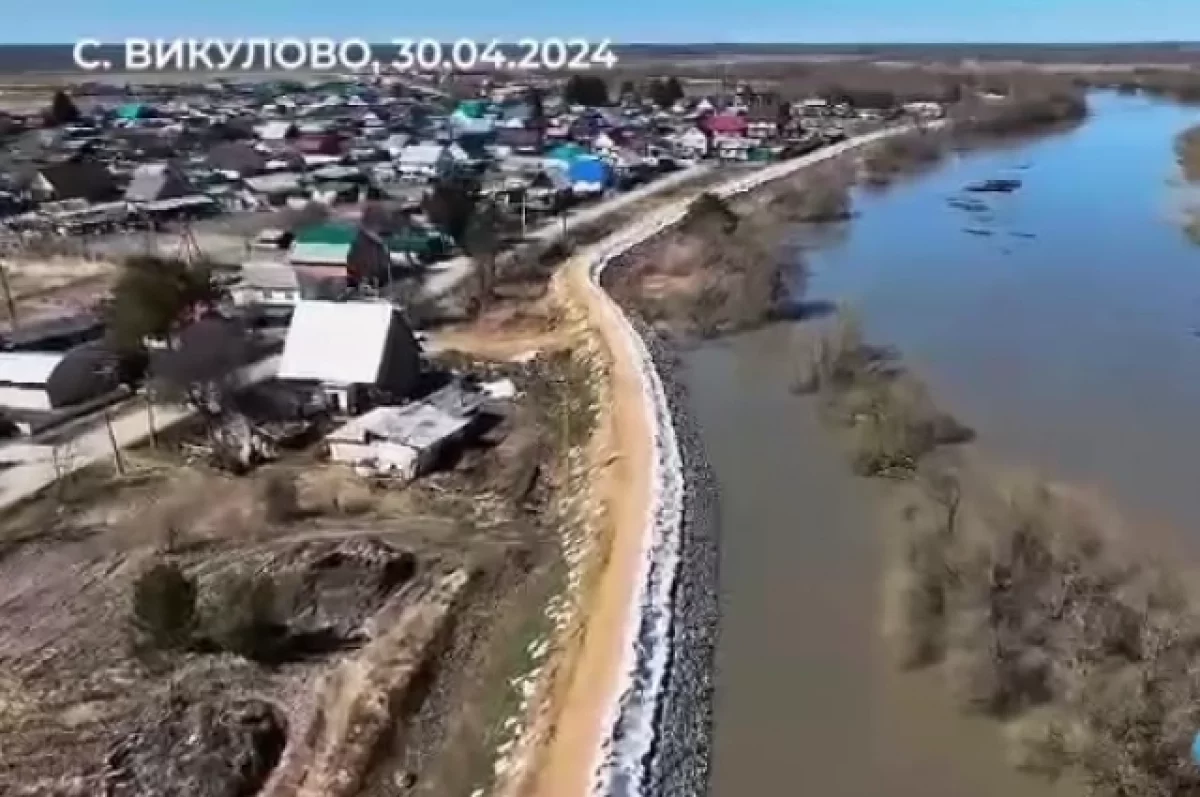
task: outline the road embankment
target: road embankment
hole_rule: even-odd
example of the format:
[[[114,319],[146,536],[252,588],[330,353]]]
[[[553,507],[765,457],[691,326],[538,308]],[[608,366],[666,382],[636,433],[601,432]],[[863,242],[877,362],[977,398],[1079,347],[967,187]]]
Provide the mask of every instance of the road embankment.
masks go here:
[[[686,404],[669,346],[629,318],[599,283],[602,274],[616,258],[681,221],[694,196],[672,202],[575,257],[557,275],[555,290],[570,315],[581,315],[604,362],[607,379],[596,436],[596,483],[602,522],[578,576],[585,585],[572,622],[558,643],[558,685],[550,688],[541,726],[548,739],[532,746],[531,793],[550,796],[702,794],[707,790],[712,658],[717,635],[717,500],[699,443],[684,411]],[[910,129],[901,127],[883,130],[741,176],[715,190],[730,198]]]

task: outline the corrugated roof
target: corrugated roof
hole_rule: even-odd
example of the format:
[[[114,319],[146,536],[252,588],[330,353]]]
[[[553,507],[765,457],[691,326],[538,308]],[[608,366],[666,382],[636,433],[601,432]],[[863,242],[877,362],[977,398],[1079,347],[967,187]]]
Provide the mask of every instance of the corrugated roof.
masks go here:
[[[343,244],[318,242],[293,243],[287,259],[292,263],[310,264],[347,265],[352,245],[348,243]]]
[[[358,232],[356,228],[350,225],[336,222],[329,222],[306,227],[296,233],[295,243],[313,244],[315,243],[326,244],[351,245],[357,237]]]
[[[398,159],[402,164],[411,165],[423,165],[432,166],[438,163],[445,151],[445,147],[438,144],[413,144],[405,147],[399,151]]]
[[[353,420],[328,435],[330,440],[365,442],[374,437],[401,444],[418,451],[424,451],[461,431],[471,423],[470,415],[456,415],[430,404],[421,402],[399,406],[378,407]]]
[[[390,332],[398,311],[389,302],[355,302],[299,301],[289,328],[278,372],[280,379],[311,380],[341,384],[376,384],[383,366]]]

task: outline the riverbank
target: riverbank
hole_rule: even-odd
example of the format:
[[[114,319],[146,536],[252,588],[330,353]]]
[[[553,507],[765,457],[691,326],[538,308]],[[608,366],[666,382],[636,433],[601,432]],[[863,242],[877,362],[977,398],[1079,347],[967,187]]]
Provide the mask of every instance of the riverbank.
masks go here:
[[[569,316],[576,312],[584,318],[607,376],[601,394],[595,448],[598,532],[580,569],[583,584],[575,621],[559,644],[557,685],[552,686],[540,725],[548,740],[534,745],[530,793],[555,797],[618,791],[639,794],[687,781],[690,794],[706,791],[708,713],[706,683],[715,636],[715,531],[711,525],[712,494],[701,488],[704,467],[697,451],[678,438],[695,439],[671,414],[681,406],[675,382],[655,364],[667,362],[653,338],[644,339],[599,284],[600,275],[613,257],[678,222],[688,210],[691,197],[673,202],[634,227],[612,237],[576,257],[555,277],[555,290]],[[719,191],[730,197],[902,131],[885,130],[791,161],[766,167],[723,186]],[[691,733],[677,738],[655,732],[666,723],[685,722]]]

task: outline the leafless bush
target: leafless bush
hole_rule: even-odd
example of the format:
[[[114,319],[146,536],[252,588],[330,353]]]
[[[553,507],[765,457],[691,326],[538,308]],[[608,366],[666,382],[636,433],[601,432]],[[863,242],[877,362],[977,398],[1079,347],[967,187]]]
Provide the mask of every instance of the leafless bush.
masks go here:
[[[1033,91],[1014,92],[1006,101],[966,105],[956,113],[954,132],[959,139],[974,136],[998,137],[1033,133],[1066,123],[1079,121],[1087,116],[1088,108],[1085,95],[1077,89],[1061,90]]]
[[[135,630],[145,643],[156,649],[176,649],[184,647],[192,641],[197,625],[196,603],[197,599],[196,585],[175,563],[159,561],[141,574],[133,584],[132,617]]]
[[[287,474],[273,473],[264,481],[262,489],[262,502],[265,515],[269,523],[285,523],[295,518],[299,508],[297,487],[294,479]]]
[[[226,574],[213,587],[205,620],[205,628],[208,639],[220,649],[256,661],[267,661],[279,653],[286,638],[286,624],[281,620],[279,600],[275,583],[268,575],[246,571]]]
[[[1078,769],[1094,794],[1146,796],[1187,793],[1200,786],[1200,777],[1190,762],[1189,748],[1200,719],[1200,679],[1193,664],[1200,652],[1200,620],[1189,593],[1163,573],[1132,560],[1092,526],[1090,517],[1059,493],[1036,485],[1013,493],[1003,507],[986,512],[979,495],[966,500],[975,518],[968,532],[957,521],[952,532],[927,511],[908,526],[909,539],[894,559],[887,597],[891,632],[899,637],[903,663],[916,666],[938,662],[952,692],[966,709],[1013,718],[1008,731],[1015,765],[1054,777],[1069,768]],[[954,505],[965,499],[953,489]],[[923,483],[926,495],[939,489]]]
[[[779,215],[783,220],[794,223],[826,223],[846,220],[851,216],[852,202],[850,193],[851,175],[841,169],[828,167],[809,171],[802,181],[793,181],[777,189],[771,198],[769,205],[771,210]]]
[[[934,132],[912,132],[889,137],[873,146],[864,154],[862,162],[867,182],[873,184],[887,184],[897,177],[926,169],[940,161],[944,155],[947,144],[945,136]]]
[[[1186,179],[1193,182],[1200,181],[1200,125],[1188,128],[1178,135],[1175,142],[1175,149],[1178,161]]]

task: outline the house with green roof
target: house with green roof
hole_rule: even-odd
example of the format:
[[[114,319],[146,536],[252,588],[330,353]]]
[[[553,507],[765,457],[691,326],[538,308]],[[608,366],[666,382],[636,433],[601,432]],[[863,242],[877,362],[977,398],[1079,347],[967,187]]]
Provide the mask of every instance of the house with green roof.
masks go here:
[[[382,283],[390,275],[391,257],[387,243],[378,235],[361,227],[343,222],[328,222],[304,228],[297,232],[289,251],[288,260],[303,280],[350,287],[366,282]]]

